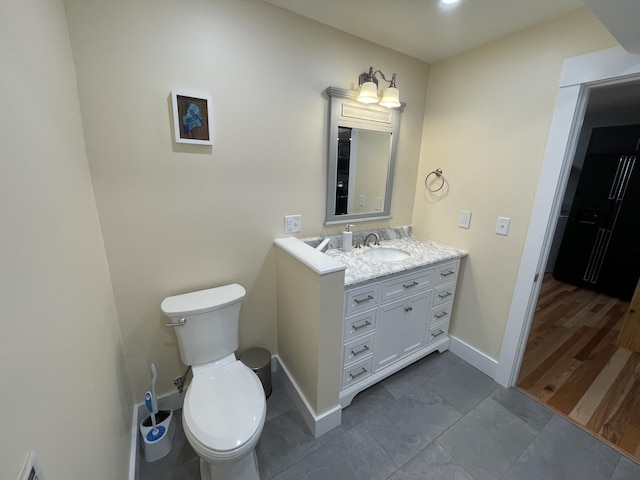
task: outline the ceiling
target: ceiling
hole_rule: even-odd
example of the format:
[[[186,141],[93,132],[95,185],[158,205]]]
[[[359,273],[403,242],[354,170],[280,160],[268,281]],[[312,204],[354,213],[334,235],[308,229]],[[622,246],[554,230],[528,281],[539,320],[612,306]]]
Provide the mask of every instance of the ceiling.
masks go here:
[[[493,40],[584,6],[583,0],[461,0],[458,5],[443,7],[437,0],[266,0],[271,3],[303,16],[424,61],[432,63],[457,54]],[[610,0],[591,0],[591,3],[606,2],[611,10]]]

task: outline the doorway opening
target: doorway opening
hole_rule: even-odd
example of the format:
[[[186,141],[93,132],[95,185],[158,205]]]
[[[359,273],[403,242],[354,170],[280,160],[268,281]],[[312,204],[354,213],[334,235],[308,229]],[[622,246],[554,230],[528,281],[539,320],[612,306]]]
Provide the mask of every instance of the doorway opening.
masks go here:
[[[640,417],[640,381],[637,376],[640,371],[640,353],[615,345],[640,274],[640,228],[636,225],[640,215],[640,174],[635,167],[640,141],[640,125],[635,124],[640,117],[640,83],[634,83],[595,88],[590,93],[578,142],[561,207],[517,383],[517,388],[640,463],[640,431],[628,421],[635,416]]]
[[[586,146],[593,130],[602,126],[638,123],[640,108],[640,56],[630,55],[620,49],[607,51],[576,58],[574,78],[564,70],[557,104],[529,231],[495,379],[506,386],[514,386],[521,371],[520,382],[525,386],[534,384],[544,399],[559,395],[550,406],[576,423],[599,425],[601,431],[607,419],[611,421],[608,429],[629,421],[629,415],[640,415],[640,411],[624,413],[619,407],[640,407],[640,383],[636,373],[640,371],[640,357],[627,363],[633,356],[631,351],[618,352],[614,337],[620,327],[618,323],[627,305],[623,300],[596,297],[600,293],[582,289],[556,280],[548,272],[545,276],[547,260],[553,267],[559,246],[553,244],[555,229],[562,229],[563,195],[572,189],[570,172],[574,158],[585,157]],[[535,333],[529,344],[541,345],[541,332],[549,333],[556,346],[547,358],[542,354],[543,348],[538,347],[535,355],[524,354],[531,327]],[[640,461],[640,429],[635,444],[623,452]],[[604,328],[590,337],[572,336],[576,332],[596,331],[595,324],[604,318]],[[542,372],[561,358],[563,366],[559,372]],[[617,416],[607,413],[602,401],[606,398],[616,408]],[[596,347],[612,354],[607,358],[594,361]],[[567,344],[560,329],[575,327]],[[576,399],[577,391],[587,392],[592,387],[591,396],[583,401],[581,397]],[[599,369],[588,373],[587,362],[602,364]],[[545,325],[553,311],[563,317]],[[617,386],[613,386],[612,379],[632,375]],[[565,300],[565,306],[552,304],[556,297]],[[567,313],[573,309],[581,319]],[[586,74],[588,63],[593,70]],[[607,345],[612,337],[614,346]],[[524,363],[533,359],[534,364]],[[588,324],[580,324],[585,318]]]
[[[565,60],[563,68],[553,117],[535,199],[531,215],[498,362],[496,366],[494,378],[500,384],[507,387],[515,385],[520,367],[541,284],[541,279],[550,250],[571,166],[576,150],[590,92],[595,88],[618,85],[628,85],[640,82],[640,55],[630,54],[620,47],[610,49]]]

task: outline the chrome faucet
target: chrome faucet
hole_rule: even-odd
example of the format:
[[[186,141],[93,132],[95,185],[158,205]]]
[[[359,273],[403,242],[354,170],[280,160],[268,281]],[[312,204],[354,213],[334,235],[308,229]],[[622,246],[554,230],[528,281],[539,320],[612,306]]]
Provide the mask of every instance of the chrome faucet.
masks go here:
[[[374,246],[375,245],[379,245],[380,241],[380,238],[378,234],[374,232],[367,234],[363,243],[364,248],[365,247],[369,246],[369,241],[371,238],[375,238]]]

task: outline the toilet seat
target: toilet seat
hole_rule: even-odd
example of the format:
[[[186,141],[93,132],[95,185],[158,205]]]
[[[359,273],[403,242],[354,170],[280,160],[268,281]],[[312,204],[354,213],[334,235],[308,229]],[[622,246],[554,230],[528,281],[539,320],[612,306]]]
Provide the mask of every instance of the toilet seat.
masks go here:
[[[263,387],[257,375],[245,365],[234,358],[231,362],[210,364],[194,369],[194,377],[186,393],[183,409],[183,426],[187,437],[198,454],[214,462],[240,457],[253,450],[259,439],[266,416],[266,404]]]

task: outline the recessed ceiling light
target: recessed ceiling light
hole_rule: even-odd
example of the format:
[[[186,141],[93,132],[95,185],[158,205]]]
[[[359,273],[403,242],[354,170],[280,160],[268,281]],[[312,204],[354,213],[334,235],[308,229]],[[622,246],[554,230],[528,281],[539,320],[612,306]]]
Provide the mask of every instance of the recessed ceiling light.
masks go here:
[[[447,5],[452,5],[459,2],[459,0],[440,0],[442,4]]]

